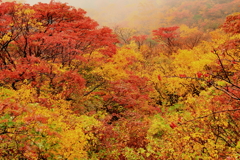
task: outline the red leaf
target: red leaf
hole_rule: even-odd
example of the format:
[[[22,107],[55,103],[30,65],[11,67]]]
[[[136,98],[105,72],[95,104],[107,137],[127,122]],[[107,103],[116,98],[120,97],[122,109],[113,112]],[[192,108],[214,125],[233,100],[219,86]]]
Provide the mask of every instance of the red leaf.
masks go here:
[[[176,127],[178,126],[173,122],[170,124],[170,127],[173,129]]]
[[[186,77],[186,75],[184,74],[179,74],[179,77],[182,78]]]
[[[204,75],[200,72],[198,72],[197,75],[198,78],[200,78]]]
[[[211,75],[207,74],[204,74],[204,77],[209,77]]]
[[[234,59],[232,62],[233,64],[237,64],[237,63]]]

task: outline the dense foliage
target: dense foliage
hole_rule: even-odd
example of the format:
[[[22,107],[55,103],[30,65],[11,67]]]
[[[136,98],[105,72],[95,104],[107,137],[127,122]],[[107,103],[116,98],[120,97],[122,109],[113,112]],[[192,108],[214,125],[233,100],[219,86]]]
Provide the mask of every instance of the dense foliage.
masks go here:
[[[192,25],[186,24],[170,26],[160,26],[152,31],[152,39],[145,35],[137,35],[134,30],[127,28],[115,28],[114,33],[109,27],[99,27],[97,22],[86,16],[84,10],[75,8],[59,2],[52,1],[48,4],[42,2],[32,6],[26,4],[11,2],[0,3],[0,156],[4,159],[113,159],[129,160],[150,159],[228,159],[234,160],[240,158],[240,82],[240,13],[232,13],[226,17],[225,22],[218,28],[210,32],[205,32]]]

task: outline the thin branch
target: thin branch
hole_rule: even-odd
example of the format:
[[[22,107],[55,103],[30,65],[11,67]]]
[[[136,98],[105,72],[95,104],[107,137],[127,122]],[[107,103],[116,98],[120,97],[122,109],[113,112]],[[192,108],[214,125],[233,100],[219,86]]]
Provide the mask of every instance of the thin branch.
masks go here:
[[[219,55],[218,55],[216,50],[214,50],[214,54],[217,56],[222,69],[223,69],[223,71],[229,83],[232,83],[224,67],[221,59]]]
[[[240,98],[238,97],[234,94],[228,91],[223,88],[218,87],[216,84],[212,83],[211,83],[215,88],[225,93],[232,98],[236,100],[240,100]]]
[[[238,109],[232,109],[217,111],[213,112],[204,116],[202,116],[195,118],[191,120],[185,121],[184,123],[180,123],[178,124],[183,125],[189,122],[192,122],[197,120],[200,119],[206,118],[212,115],[226,112],[231,112],[240,111],[240,108],[236,108]]]
[[[93,89],[88,92],[84,94],[84,96],[88,96],[90,94],[95,90],[104,84],[106,82],[103,82],[101,83],[93,88]]]

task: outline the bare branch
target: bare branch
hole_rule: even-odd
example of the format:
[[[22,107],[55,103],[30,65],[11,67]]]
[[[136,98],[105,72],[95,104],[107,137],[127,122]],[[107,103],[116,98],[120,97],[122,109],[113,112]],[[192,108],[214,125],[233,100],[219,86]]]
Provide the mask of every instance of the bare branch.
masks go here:
[[[197,120],[200,119],[206,118],[212,115],[226,112],[231,112],[240,111],[240,108],[236,108],[238,109],[232,109],[217,111],[213,112],[210,114],[206,114],[208,115],[198,117],[191,120],[186,121],[183,123],[179,123],[179,125],[183,125],[189,122],[192,122]]]

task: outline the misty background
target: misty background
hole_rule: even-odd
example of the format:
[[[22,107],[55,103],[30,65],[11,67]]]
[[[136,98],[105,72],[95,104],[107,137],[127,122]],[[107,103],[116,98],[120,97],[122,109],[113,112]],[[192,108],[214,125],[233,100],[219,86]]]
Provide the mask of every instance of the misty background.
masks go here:
[[[145,12],[144,13],[145,16],[149,16],[150,12],[162,3],[161,1],[165,1],[163,0],[67,0],[60,0],[60,2],[66,3],[77,8],[81,8],[87,11],[87,16],[89,16],[93,19],[97,21],[101,26],[107,26],[112,27],[117,25],[133,27],[133,28],[138,26],[140,25],[136,21],[140,16],[144,17],[141,13]],[[39,2],[45,3],[49,3],[51,1],[49,0],[26,0],[25,2],[31,5],[33,5]],[[153,18],[151,21],[155,21]],[[149,25],[147,24],[145,23],[145,25]]]
[[[86,11],[88,16],[98,22],[102,26],[107,26],[113,28],[117,26],[124,27],[132,28],[138,31],[142,34],[151,34],[151,31],[160,27],[165,27],[184,24],[190,27],[197,27],[201,30],[213,30],[217,28],[221,24],[224,22],[226,16],[232,13],[239,12],[240,0],[173,0],[55,0],[62,2],[75,7],[76,8],[81,8]],[[49,0],[20,0],[31,5],[35,4],[39,2],[48,3],[51,1]]]

